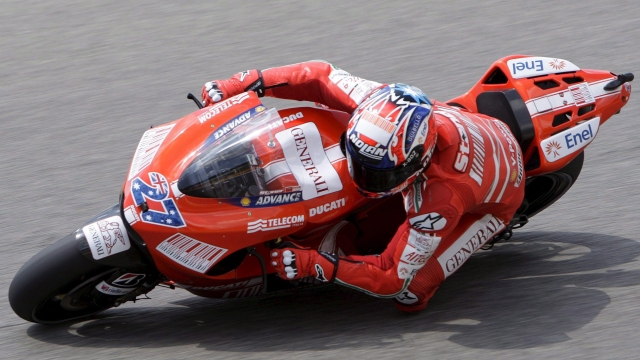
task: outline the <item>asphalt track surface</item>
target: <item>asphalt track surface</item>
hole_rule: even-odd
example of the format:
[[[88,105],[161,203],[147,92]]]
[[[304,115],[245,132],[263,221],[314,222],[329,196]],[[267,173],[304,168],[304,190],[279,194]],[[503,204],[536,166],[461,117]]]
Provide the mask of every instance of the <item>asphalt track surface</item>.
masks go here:
[[[0,358],[74,359],[297,358],[390,358],[503,359],[526,358],[637,359],[640,352],[640,223],[638,217],[640,162],[640,103],[636,97],[601,129],[594,143],[587,148],[584,169],[577,183],[566,196],[516,234],[512,241],[476,255],[441,287],[425,312],[411,316],[398,313],[391,302],[334,287],[272,298],[225,301],[198,298],[180,290],[155,289],[148,300],[110,310],[90,321],[56,326],[29,324],[12,313],[5,293],[19,267],[40,249],[69,233],[94,214],[116,202],[139,136],[151,125],[171,121],[196,109],[185,93],[198,93],[203,82],[250,68],[263,68],[314,59],[325,59],[359,76],[383,82],[407,82],[419,87],[435,99],[446,100],[465,92],[497,58],[516,53],[565,58],[584,68],[640,73],[640,1],[553,1],[306,1],[226,1],[182,3],[167,1],[4,1],[0,5],[0,235]],[[268,101],[268,105],[291,106],[296,104]]]

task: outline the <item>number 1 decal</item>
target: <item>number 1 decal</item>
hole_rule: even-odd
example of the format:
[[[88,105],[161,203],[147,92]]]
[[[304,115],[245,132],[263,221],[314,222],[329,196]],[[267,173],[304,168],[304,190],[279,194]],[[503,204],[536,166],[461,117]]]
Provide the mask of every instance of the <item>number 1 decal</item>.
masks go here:
[[[173,199],[169,197],[169,185],[166,179],[162,174],[154,172],[148,173],[151,185],[148,184],[139,177],[136,177],[131,183],[131,192],[134,198],[135,205],[139,206],[146,201],[154,203],[160,203],[165,211],[148,210],[140,214],[140,218],[144,222],[158,225],[178,228],[187,226],[179,211]]]

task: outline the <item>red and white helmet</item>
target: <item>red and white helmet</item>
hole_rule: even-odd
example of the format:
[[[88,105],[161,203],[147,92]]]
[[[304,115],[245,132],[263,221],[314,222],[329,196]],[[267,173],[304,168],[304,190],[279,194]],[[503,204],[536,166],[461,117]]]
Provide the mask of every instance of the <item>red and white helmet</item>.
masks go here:
[[[434,150],[437,136],[432,115],[432,104],[420,89],[404,84],[392,84],[380,88],[372,93],[354,112],[349,122],[346,137],[346,150],[350,174],[361,193],[372,198],[388,196],[399,192],[414,181],[428,165]]]

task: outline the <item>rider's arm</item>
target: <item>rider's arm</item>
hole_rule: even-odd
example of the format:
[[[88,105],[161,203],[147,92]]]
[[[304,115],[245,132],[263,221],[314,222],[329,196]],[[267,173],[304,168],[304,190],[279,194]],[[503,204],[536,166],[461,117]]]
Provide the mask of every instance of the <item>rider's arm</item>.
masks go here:
[[[317,102],[330,108],[349,112],[353,111],[368,94],[382,84],[356,77],[323,61],[311,61],[263,70],[250,70],[239,73],[226,80],[215,80],[215,84],[222,93],[221,99],[225,99],[248,90],[253,90],[260,96],[268,96],[285,99]],[[203,98],[207,100],[209,90],[205,88],[203,92]]]
[[[393,297],[406,290],[418,271],[425,266],[433,254],[437,251],[442,240],[447,238],[457,226],[464,208],[463,204],[456,193],[449,188],[445,183],[438,181],[429,181],[428,183],[418,182],[411,185],[404,194],[408,217],[406,222],[400,227],[384,252],[377,256],[349,256],[340,259],[335,281],[343,285],[361,290],[371,295],[382,297]]]

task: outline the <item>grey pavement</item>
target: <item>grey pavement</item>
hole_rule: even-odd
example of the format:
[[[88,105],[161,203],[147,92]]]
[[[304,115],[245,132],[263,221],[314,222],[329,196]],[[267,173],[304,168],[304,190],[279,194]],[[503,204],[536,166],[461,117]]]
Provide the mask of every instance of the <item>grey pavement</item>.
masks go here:
[[[392,303],[334,287],[268,298],[227,301],[199,298],[179,290],[154,289],[151,299],[110,310],[90,321],[54,326],[30,325],[12,313],[5,292],[18,268],[39,250],[74,230],[89,217],[116,202],[138,139],[150,125],[171,121],[196,109],[185,93],[199,93],[203,82],[252,68],[264,68],[314,59],[324,59],[358,76],[382,82],[403,82],[415,85],[434,98],[444,101],[467,91],[497,58],[518,53],[567,59],[584,68],[640,73],[640,1],[563,1],[228,1],[200,2],[148,1],[4,1],[0,5],[0,288],[0,358],[69,359],[121,359],[139,357],[158,359],[210,358],[247,359],[349,358],[386,359],[539,359],[543,358],[638,359],[640,352],[640,235],[638,178],[640,174],[640,101],[633,94],[629,105],[602,127],[595,141],[586,151],[585,166],[578,182],[562,200],[532,220],[512,241],[476,255],[441,287],[425,312],[410,317],[396,311]],[[269,106],[300,106],[291,102],[267,100]]]

